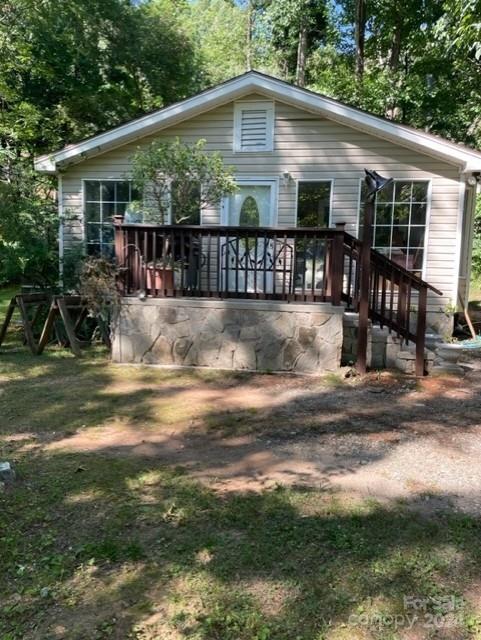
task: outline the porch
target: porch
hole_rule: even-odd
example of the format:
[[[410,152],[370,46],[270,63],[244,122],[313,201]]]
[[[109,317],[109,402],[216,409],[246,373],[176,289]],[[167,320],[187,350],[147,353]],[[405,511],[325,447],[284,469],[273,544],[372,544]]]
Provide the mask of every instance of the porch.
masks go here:
[[[342,345],[342,314],[345,310],[359,312],[359,331],[366,331],[368,319],[397,336],[403,342],[416,344],[416,371],[420,376],[424,371],[424,341],[428,290],[438,291],[409,271],[372,249],[368,253],[368,288],[362,289],[361,269],[363,244],[345,231],[341,223],[334,228],[292,228],[126,224],[117,217],[115,227],[115,251],[120,274],[120,290],[124,300],[123,330],[133,337],[137,344],[128,346],[130,362],[140,356],[151,358],[155,342],[160,363],[220,366],[217,347],[198,358],[191,354],[206,351],[199,346],[199,341],[218,340],[216,332],[225,336],[226,327],[235,327],[226,347],[228,368],[272,368],[259,365],[267,360],[261,354],[266,344],[259,334],[243,330],[247,326],[262,325],[278,338],[269,343],[269,349],[283,352],[287,346],[293,352],[279,361],[282,370],[296,370],[299,359],[307,364],[307,371],[332,370],[340,366],[340,353]],[[196,309],[210,309],[209,325],[217,325],[217,331],[206,331],[205,324],[196,321]],[[163,333],[162,326],[176,324],[179,313],[186,325],[185,336],[169,330]],[[243,366],[236,362],[232,343],[244,343],[240,351],[249,353]],[[153,310],[140,320],[138,306],[132,299],[142,302]],[[361,346],[360,356],[366,358],[367,345]],[[362,301],[367,301],[367,314],[363,314]],[[334,348],[327,347],[338,332]],[[161,307],[151,301],[165,299]],[[234,300],[242,303],[229,311]],[[199,301],[209,299],[212,303],[201,305]],[[340,313],[341,324],[333,328]],[[300,332],[295,328],[304,327],[310,330]],[[135,329],[136,321],[145,327]],[[321,356],[326,350],[330,352],[327,358]],[[189,358],[182,352],[192,350]],[[124,358],[118,350],[117,359]]]

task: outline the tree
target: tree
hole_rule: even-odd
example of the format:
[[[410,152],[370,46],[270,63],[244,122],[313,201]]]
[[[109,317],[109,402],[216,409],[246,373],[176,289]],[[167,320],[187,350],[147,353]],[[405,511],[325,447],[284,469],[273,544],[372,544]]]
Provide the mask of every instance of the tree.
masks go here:
[[[207,154],[204,150],[206,140],[199,140],[195,145],[186,145],[177,139],[173,142],[167,141],[154,141],[145,148],[139,148],[132,159],[132,174],[134,183],[143,196],[147,213],[146,219],[162,224],[167,222],[170,210],[172,214],[172,224],[198,224],[199,210],[218,205],[222,197],[233,193],[236,189],[235,179],[231,170],[225,167],[220,153]]]
[[[198,75],[190,42],[178,26],[175,15],[160,11],[150,3],[137,6],[127,0],[63,0],[61,6],[54,0],[5,0],[0,9],[0,36],[2,44],[0,59],[0,80],[2,127],[1,135],[3,140],[8,136],[7,126],[17,141],[26,145],[30,151],[39,152],[97,132],[143,113],[147,109],[159,107],[186,96],[197,89]]]
[[[54,194],[53,183],[34,174],[32,167],[33,156],[109,128],[153,108],[162,106],[195,92],[201,85],[201,77],[192,45],[175,11],[162,11],[152,2],[137,3],[129,0],[40,0],[4,0],[0,5],[0,209],[0,267],[11,279],[37,278],[39,266],[21,256],[30,255],[32,238],[42,238],[42,245],[46,250],[44,272],[54,273],[51,257],[56,251],[56,233],[50,233],[52,201],[46,201],[44,194]],[[12,230],[16,230],[15,242],[11,243]],[[42,254],[39,247],[34,253],[39,259]],[[48,241],[48,249],[44,247],[43,241]]]
[[[233,76],[241,74],[246,70],[247,50],[252,51],[247,45],[247,17],[246,8],[228,0],[198,0],[191,3],[180,3],[180,10],[183,26],[186,31],[188,39],[196,44],[195,55],[199,66],[202,70],[202,85],[207,86],[219,83]],[[250,57],[253,65],[254,58]]]
[[[4,157],[11,154],[10,150],[0,149],[0,165],[9,167],[8,175],[0,176],[0,285],[26,278],[31,285],[48,286],[56,283],[57,266],[58,258],[56,249],[57,229],[57,214],[49,178],[39,178],[33,171],[29,162],[15,161]]]
[[[273,0],[268,7],[267,13],[271,28],[272,44],[278,56],[283,73],[289,79],[294,79],[301,86],[305,86],[307,79],[306,73],[308,57],[325,39],[327,23],[327,10],[325,0]]]

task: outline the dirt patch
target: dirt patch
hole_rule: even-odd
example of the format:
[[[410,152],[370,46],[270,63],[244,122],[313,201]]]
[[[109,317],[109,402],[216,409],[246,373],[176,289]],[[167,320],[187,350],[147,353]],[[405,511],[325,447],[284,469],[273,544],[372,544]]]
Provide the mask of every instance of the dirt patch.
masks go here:
[[[279,484],[312,486],[333,490],[343,490],[360,497],[371,496],[382,501],[403,499],[416,500],[428,510],[433,503],[481,514],[481,415],[480,410],[481,378],[475,366],[464,379],[430,378],[419,381],[386,373],[345,380],[262,375],[193,375],[173,372],[161,373],[154,369],[112,366],[107,368],[111,379],[98,393],[95,400],[102,413],[95,421],[73,428],[46,431],[36,434],[31,430],[6,437],[5,442],[20,452],[39,448],[53,456],[61,452],[106,452],[114,456],[140,456],[154,459],[164,464],[184,467],[189,474],[221,492],[259,490]],[[106,402],[111,402],[112,410],[103,411]]]

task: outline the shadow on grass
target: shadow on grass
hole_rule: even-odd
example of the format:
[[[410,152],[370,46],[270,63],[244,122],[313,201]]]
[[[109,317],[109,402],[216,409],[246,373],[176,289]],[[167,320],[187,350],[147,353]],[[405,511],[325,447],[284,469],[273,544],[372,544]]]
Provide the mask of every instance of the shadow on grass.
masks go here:
[[[2,575],[1,638],[161,638],[168,637],[237,640],[266,638],[316,640],[329,632],[340,631],[352,616],[362,612],[386,617],[386,625],[369,637],[392,637],[388,616],[410,613],[403,609],[404,595],[428,599],[428,612],[436,612],[435,597],[458,595],[479,577],[481,522],[459,515],[441,514],[430,520],[412,514],[405,505],[387,509],[373,502],[349,503],[336,494],[304,489],[279,489],[257,494],[218,495],[184,476],[180,471],[169,471],[143,459],[112,459],[106,455],[39,455],[20,463],[18,485],[3,496],[1,571]]]
[[[346,628],[351,615],[405,615],[403,596],[429,597],[428,610],[436,613],[435,596],[458,595],[479,579],[481,553],[479,520],[455,514],[440,514],[428,520],[412,512],[410,503],[390,508],[371,502],[349,503],[340,494],[297,487],[250,493],[220,495],[192,481],[179,469],[162,466],[155,459],[130,456],[132,445],[101,446],[88,453],[49,452],[43,447],[28,449],[15,438],[30,434],[53,441],[66,438],[118,419],[134,428],[146,424],[159,431],[170,424],[164,402],[176,405],[188,385],[207,387],[220,399],[226,388],[239,383],[255,387],[262,377],[208,372],[120,368],[107,365],[103,355],[78,361],[63,353],[50,352],[41,359],[22,353],[0,355],[2,416],[0,422],[9,455],[16,459],[19,479],[13,488],[0,496],[2,504],[0,637],[7,639],[72,638],[195,638],[203,640],[280,640],[354,637],[365,632],[374,638],[397,637],[388,622],[379,630]],[[240,420],[221,407],[207,406],[199,418],[198,429],[188,429],[178,437],[189,449],[181,464],[197,461],[199,450],[219,446],[224,436],[259,430],[260,437],[284,439],[335,433],[376,434],[399,429],[401,439],[418,437],[410,428],[414,409],[404,398],[411,388],[401,383],[386,392],[384,402],[369,402],[371,381],[337,391],[306,382],[307,389],[258,412],[240,411]],[[460,401],[434,393],[424,400],[426,420],[436,412],[442,425],[450,429]],[[465,403],[465,430],[479,421],[479,388],[475,384]],[[230,446],[235,460],[246,456],[242,446]],[[460,633],[478,622],[468,614]],[[220,457],[211,456],[209,464],[224,465]],[[275,377],[264,378],[275,394]]]

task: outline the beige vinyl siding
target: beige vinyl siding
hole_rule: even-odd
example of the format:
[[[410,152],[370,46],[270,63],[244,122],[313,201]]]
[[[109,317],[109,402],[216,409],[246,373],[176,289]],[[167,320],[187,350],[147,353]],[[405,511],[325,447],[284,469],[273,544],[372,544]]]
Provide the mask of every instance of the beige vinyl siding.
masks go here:
[[[63,178],[63,201],[66,218],[65,233],[65,245],[83,237],[82,204],[82,179],[129,178],[130,160],[137,147],[156,138],[173,139],[177,137],[190,144],[204,137],[207,151],[220,151],[227,165],[233,166],[237,177],[262,177],[279,179],[277,225],[293,227],[296,223],[296,181],[304,179],[333,180],[331,223],[346,222],[348,232],[357,233],[360,181],[364,174],[364,167],[372,168],[395,179],[431,180],[431,204],[428,220],[428,245],[424,278],[444,292],[443,300],[431,295],[429,303],[431,311],[438,310],[452,300],[456,290],[458,241],[459,177],[457,168],[426,156],[282,103],[275,102],[274,152],[233,152],[233,102],[161,131],[157,134],[115,149],[67,169]],[[219,224],[220,211],[204,211],[202,217],[203,224]],[[292,179],[286,187],[280,177],[285,170],[290,172]],[[250,95],[243,99],[250,101],[266,97]]]

